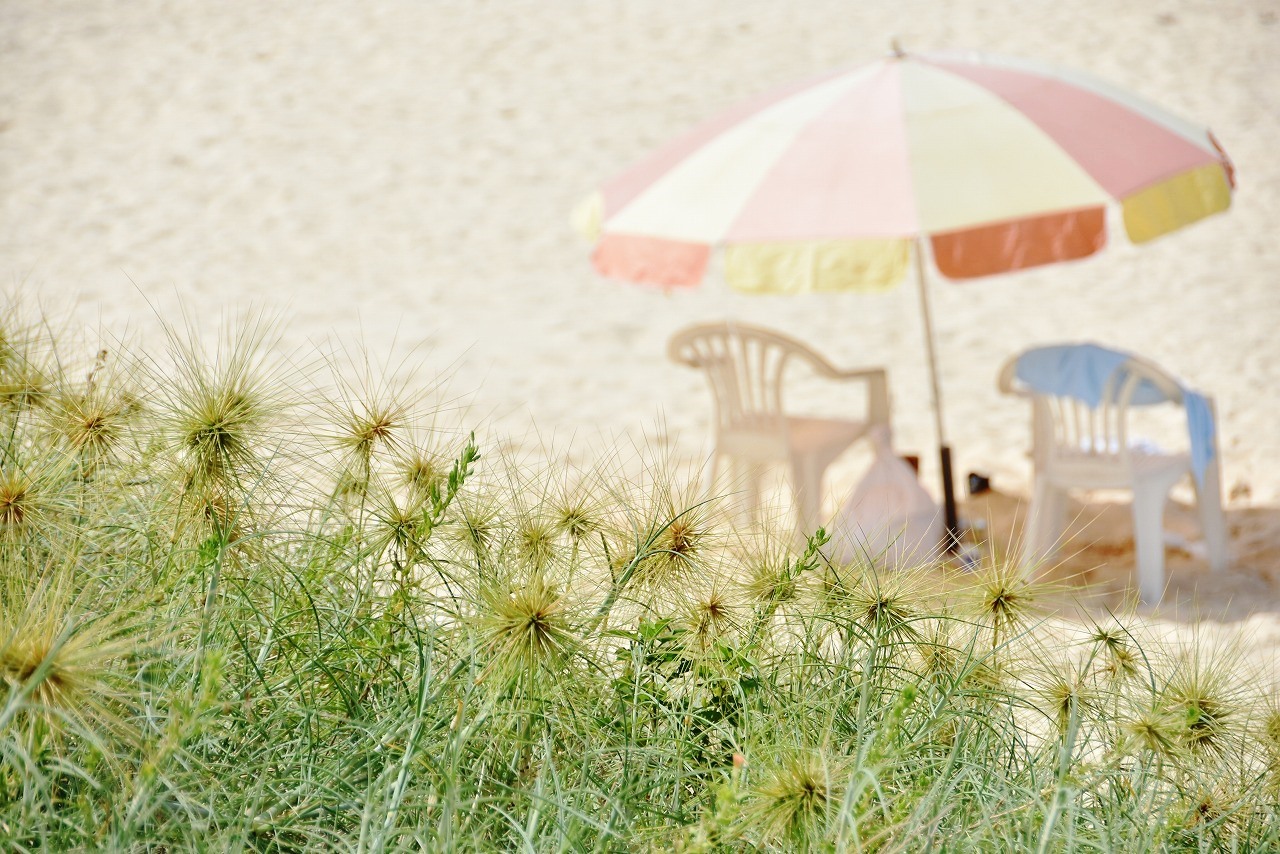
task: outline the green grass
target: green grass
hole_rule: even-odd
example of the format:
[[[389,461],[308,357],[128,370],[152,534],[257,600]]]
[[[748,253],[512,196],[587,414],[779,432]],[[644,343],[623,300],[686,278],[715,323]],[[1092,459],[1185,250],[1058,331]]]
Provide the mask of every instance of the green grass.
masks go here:
[[[0,345],[0,847],[17,850],[814,850],[1263,851],[1279,846],[1280,710],[1254,676],[1210,650],[1145,641],[1140,622],[1120,619],[1067,635],[1040,622],[1037,590],[1010,567],[987,567],[961,584],[938,566],[893,573],[830,563],[821,531],[799,552],[762,532],[734,530],[720,501],[706,502],[656,464],[639,476],[497,460],[465,436],[438,430],[442,419],[383,382],[325,382],[274,362],[261,324],[207,353],[174,334],[169,357],[64,353],[42,323],[21,324],[10,311]]]

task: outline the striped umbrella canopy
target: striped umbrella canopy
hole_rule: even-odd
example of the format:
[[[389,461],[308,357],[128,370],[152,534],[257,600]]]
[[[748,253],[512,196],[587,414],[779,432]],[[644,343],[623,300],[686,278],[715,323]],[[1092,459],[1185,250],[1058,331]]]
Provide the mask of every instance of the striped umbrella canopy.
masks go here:
[[[730,110],[666,145],[610,182],[577,211],[578,226],[597,240],[592,262],[603,275],[672,288],[697,285],[704,278],[713,247],[722,246],[724,278],[736,290],[760,294],[888,289],[903,280],[916,256],[939,439],[943,450],[949,524],[954,531],[954,508],[924,273],[927,256],[948,280],[967,279],[1090,256],[1108,242],[1108,208],[1118,206],[1128,239],[1141,244],[1228,207],[1235,184],[1231,162],[1210,132],[1124,91],[1085,74],[1032,61],[974,53],[906,54],[896,47],[891,57],[775,91]]]

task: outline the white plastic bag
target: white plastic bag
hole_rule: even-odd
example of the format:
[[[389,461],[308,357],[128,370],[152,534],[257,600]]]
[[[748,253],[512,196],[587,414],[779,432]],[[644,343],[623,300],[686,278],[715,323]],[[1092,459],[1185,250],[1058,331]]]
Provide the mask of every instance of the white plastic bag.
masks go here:
[[[837,512],[830,526],[832,555],[842,562],[851,563],[869,560],[886,567],[903,567],[924,563],[940,554],[943,528],[939,507],[920,484],[912,467],[893,453],[887,429],[877,428],[871,437],[874,447],[874,460],[852,493]]]

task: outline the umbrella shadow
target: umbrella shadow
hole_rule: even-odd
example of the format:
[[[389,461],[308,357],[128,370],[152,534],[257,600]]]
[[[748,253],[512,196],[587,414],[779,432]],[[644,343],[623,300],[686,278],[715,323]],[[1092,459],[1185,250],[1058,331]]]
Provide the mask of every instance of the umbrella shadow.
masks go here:
[[[1140,607],[1140,612],[1166,620],[1191,623],[1207,620],[1236,623],[1256,614],[1280,614],[1280,506],[1229,506],[1225,509],[1231,562],[1227,571],[1215,573],[1208,568],[1195,507],[1175,500],[1166,507],[1165,594],[1158,605]],[[1070,522],[1059,553],[1040,572],[1040,577],[1052,584],[1051,607],[1064,613],[1082,608],[1088,613],[1103,614],[1123,609],[1132,599],[1137,577],[1131,508],[1127,501],[1073,502],[1068,513]],[[987,544],[998,559],[1016,557],[1023,536],[1029,504],[1026,498],[992,490],[966,499],[961,513],[965,518],[987,521]]]

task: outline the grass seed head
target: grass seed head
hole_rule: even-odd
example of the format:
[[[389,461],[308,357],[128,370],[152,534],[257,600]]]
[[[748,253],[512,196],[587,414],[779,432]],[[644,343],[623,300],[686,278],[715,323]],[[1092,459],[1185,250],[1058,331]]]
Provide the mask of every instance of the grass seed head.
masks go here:
[[[705,514],[696,507],[681,509],[673,502],[669,507],[670,517],[660,530],[653,547],[653,574],[660,577],[680,578],[694,569],[697,563],[707,552],[711,535],[711,527]]]
[[[72,506],[64,494],[66,461],[54,459],[19,464],[16,460],[0,467],[0,540],[11,543],[28,540],[32,536],[52,537],[71,512]]]
[[[518,585],[496,584],[483,593],[477,616],[483,656],[488,660],[484,676],[497,675],[504,680],[512,678],[532,678],[540,674],[558,674],[566,665],[579,644],[564,595],[536,571]]]
[[[921,639],[915,644],[915,653],[919,664],[921,675],[938,685],[948,685],[959,675],[965,654],[963,650],[956,647],[954,641],[954,632],[950,618],[942,616],[929,621],[928,629],[923,631]]]
[[[67,445],[88,464],[95,465],[100,461],[110,457],[122,439],[128,424],[136,410],[133,402],[119,398],[108,398],[99,394],[80,395],[63,393],[56,398],[49,416],[52,428],[63,437]]]
[[[72,583],[72,567],[47,568],[33,585],[15,585],[13,573],[0,595],[0,655],[0,682],[10,691],[25,694],[25,716],[57,731],[69,727],[87,739],[123,734],[130,729],[121,711],[129,679],[118,665],[140,653],[132,609],[118,608],[99,613],[99,595],[88,586],[77,592]]]
[[[41,408],[50,398],[54,385],[47,373],[34,361],[24,355],[12,354],[0,372],[0,405],[14,412]]]
[[[869,567],[858,584],[851,585],[843,597],[846,613],[868,633],[887,640],[917,640],[920,632],[914,623],[927,614],[932,595],[932,581],[923,569],[902,569],[898,570]]]
[[[546,570],[556,556],[557,548],[555,527],[544,519],[527,515],[517,523],[514,535],[514,546],[519,560],[529,568],[540,571]]]
[[[1123,741],[1120,748],[1127,753],[1147,753],[1167,759],[1181,759],[1185,754],[1182,737],[1182,723],[1177,716],[1162,708],[1154,707],[1139,710],[1127,718],[1122,725]]]
[[[433,485],[441,483],[447,475],[447,466],[435,455],[415,449],[400,460],[397,467],[403,484],[415,495],[424,498],[429,495]]]
[[[411,495],[406,498],[399,497],[388,489],[377,485],[371,490],[368,511],[369,545],[375,554],[380,555],[390,553],[395,560],[412,562],[420,556],[426,538],[424,509],[421,499]]]
[[[253,452],[257,435],[267,419],[266,411],[249,388],[235,381],[196,388],[184,401],[184,406],[173,413],[173,431],[177,446],[189,462],[190,469],[198,479],[217,480],[242,471],[253,461]]]
[[[799,580],[794,577],[793,568],[795,557],[783,537],[765,534],[742,539],[733,550],[733,560],[741,569],[743,591],[749,600],[758,604],[777,604],[789,602],[796,599],[801,591]]]
[[[600,513],[586,499],[576,496],[569,496],[554,505],[551,510],[554,526],[569,537],[572,542],[579,543],[603,527]]]
[[[766,770],[759,784],[755,788],[749,809],[751,816],[765,838],[774,842],[805,847],[818,843],[824,834],[830,811],[840,803],[842,796],[840,782],[843,777],[832,761],[818,750],[798,750],[786,754]]]
[[[1020,628],[1025,626],[1038,610],[1039,591],[1022,569],[1014,563],[985,566],[977,572],[969,593],[970,605],[974,616],[978,622],[991,630],[993,646],[997,646]]]
[[[1066,732],[1074,720],[1078,726],[1084,717],[1096,705],[1097,697],[1081,669],[1074,661],[1047,661],[1047,654],[1038,657],[1046,663],[1040,668],[1033,681],[1035,692],[1041,701],[1038,705],[1051,716],[1059,732]]]
[[[685,608],[684,621],[690,639],[696,651],[705,652],[721,640],[731,637],[738,630],[740,605],[733,600],[726,584],[716,582],[692,595]]]
[[[1229,749],[1236,735],[1236,725],[1242,718],[1243,711],[1238,690],[1231,684],[1228,675],[1233,669],[1216,667],[1216,663],[1203,658],[1198,650],[1193,650],[1177,662],[1161,699],[1168,713],[1180,721],[1184,743],[1193,753],[1222,755]]]
[[[1268,703],[1257,729],[1257,737],[1263,748],[1266,755],[1273,766],[1280,770],[1280,704],[1273,698]]]
[[[1090,636],[1097,658],[1098,666],[1102,673],[1115,683],[1129,680],[1140,672],[1141,660],[1128,633],[1118,627],[1110,627],[1096,626]]]
[[[703,561],[710,556],[714,538],[710,518],[703,505],[682,506],[674,495],[667,495],[660,498],[652,505],[638,537],[634,534],[617,535],[611,551],[615,578],[633,565],[630,585],[651,594],[673,594],[684,588],[690,578],[699,572]]]
[[[339,445],[349,453],[351,457],[367,466],[374,455],[381,448],[394,448],[398,442],[399,435],[407,425],[407,413],[401,405],[386,401],[370,401],[359,404],[344,414],[345,418],[339,423],[337,437]]]
[[[136,426],[143,409],[140,398],[130,380],[121,379],[114,370],[109,373],[105,370],[109,351],[101,350],[95,365],[82,384],[60,386],[52,396],[43,413],[43,423],[77,459],[84,476],[92,476],[100,465],[116,462],[119,452],[131,426]]]
[[[503,524],[498,505],[482,494],[461,494],[451,509],[452,523],[449,532],[454,542],[468,553],[471,558],[483,564],[488,564],[493,552],[503,539]]]

